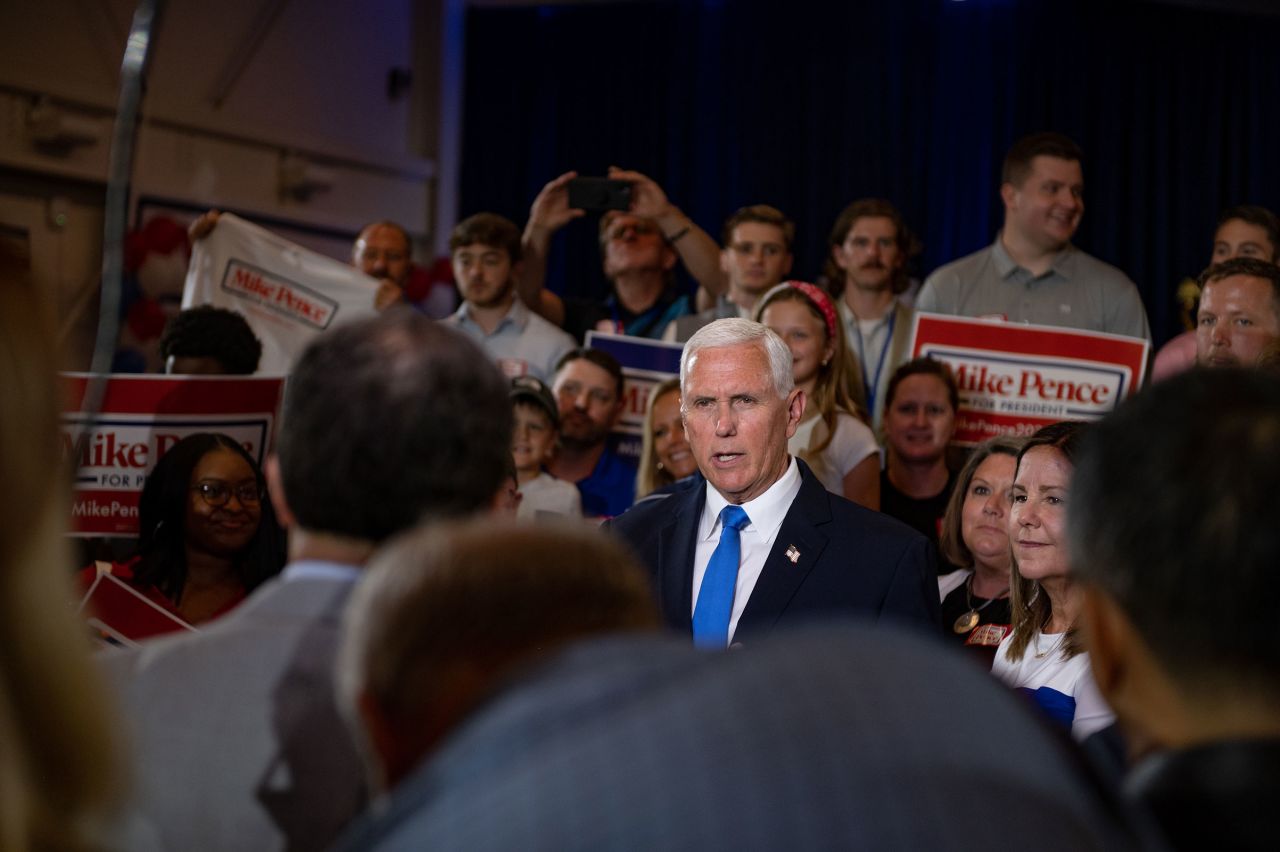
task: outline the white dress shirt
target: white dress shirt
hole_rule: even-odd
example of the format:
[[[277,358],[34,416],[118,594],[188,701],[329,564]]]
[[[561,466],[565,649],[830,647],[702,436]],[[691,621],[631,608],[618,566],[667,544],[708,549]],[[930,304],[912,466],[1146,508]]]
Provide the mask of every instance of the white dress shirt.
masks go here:
[[[741,505],[750,521],[740,532],[740,561],[728,633],[731,643],[739,620],[759,578],[785,517],[801,487],[801,478],[796,460],[792,457],[785,473],[765,493]],[[692,606],[695,611],[703,578],[712,555],[719,543],[721,529],[720,514],[728,502],[708,481],[704,508],[697,531],[693,577]]]

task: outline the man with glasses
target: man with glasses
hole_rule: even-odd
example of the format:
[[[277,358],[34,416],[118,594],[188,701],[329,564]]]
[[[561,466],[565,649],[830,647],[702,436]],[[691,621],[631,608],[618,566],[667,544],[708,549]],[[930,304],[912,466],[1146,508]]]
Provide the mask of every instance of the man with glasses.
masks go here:
[[[554,477],[577,485],[581,496],[583,515],[588,518],[613,517],[625,511],[633,503],[637,460],[619,453],[612,431],[622,416],[625,401],[623,372],[617,360],[604,351],[588,348],[573,350],[565,355],[557,366],[553,386],[560,413],[560,443],[558,452],[548,468]]]
[[[404,293],[410,279],[412,247],[408,233],[402,226],[387,220],[370,223],[361,230],[353,244],[352,253],[352,264],[368,275],[379,280],[380,285],[375,297],[375,308],[382,310],[404,299]]]
[[[718,319],[733,317],[752,319],[758,298],[782,281],[792,268],[795,225],[780,211],[768,205],[758,204],[739,209],[726,220],[722,233],[724,247],[720,255],[720,264],[727,280],[727,293],[701,312],[680,318],[668,328],[664,340],[685,342],[699,329]]]
[[[599,240],[605,277],[611,284],[611,293],[603,300],[563,300],[544,288],[546,258],[551,239],[561,227],[586,214],[584,210],[568,207],[568,184],[578,173],[568,172],[547,184],[533,202],[524,234],[524,271],[520,283],[520,299],[581,342],[590,329],[660,340],[676,318],[691,313],[691,297],[676,288],[674,270],[678,259],[712,299],[725,291],[726,279],[720,267],[720,249],[712,238],[671,202],[658,184],[641,173],[611,167],[607,177],[631,183],[631,203],[628,211],[609,211],[600,219]]]

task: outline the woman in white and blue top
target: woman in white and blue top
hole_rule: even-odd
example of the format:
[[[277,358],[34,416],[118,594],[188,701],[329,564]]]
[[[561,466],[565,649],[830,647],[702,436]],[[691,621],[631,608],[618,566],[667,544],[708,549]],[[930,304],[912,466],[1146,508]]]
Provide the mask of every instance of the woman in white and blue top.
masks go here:
[[[1085,423],[1063,422],[1040,428],[1020,450],[1013,488],[1009,536],[1013,551],[1010,599],[1013,629],[997,650],[992,672],[1007,684],[1027,694],[1053,720],[1070,728],[1074,737],[1081,739],[1109,725],[1115,718],[1098,691],[1076,629],[1081,594],[1071,577],[1066,534],[1066,513],[1074,458]]]

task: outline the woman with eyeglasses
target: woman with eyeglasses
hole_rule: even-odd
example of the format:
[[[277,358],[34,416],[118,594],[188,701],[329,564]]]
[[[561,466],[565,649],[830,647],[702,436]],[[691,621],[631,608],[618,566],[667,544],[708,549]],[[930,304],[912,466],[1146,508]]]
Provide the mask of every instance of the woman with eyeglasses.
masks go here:
[[[285,561],[285,540],[266,495],[264,475],[252,458],[234,439],[218,433],[197,433],[177,442],[163,455],[147,479],[139,503],[139,541],[136,556],[123,563],[98,563],[82,572],[81,581],[87,588],[98,572],[107,571],[194,626],[220,616],[242,601],[250,591],[280,571]]]

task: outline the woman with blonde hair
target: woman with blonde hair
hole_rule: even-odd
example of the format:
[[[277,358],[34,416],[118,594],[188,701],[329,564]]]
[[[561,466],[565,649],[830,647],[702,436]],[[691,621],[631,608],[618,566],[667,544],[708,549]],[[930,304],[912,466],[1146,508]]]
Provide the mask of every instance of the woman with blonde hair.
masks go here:
[[[787,344],[793,355],[793,374],[796,387],[804,392],[806,401],[804,416],[789,444],[790,453],[804,460],[828,490],[876,511],[880,508],[879,449],[865,416],[859,366],[845,341],[843,328],[831,298],[814,284],[789,280],[767,291],[757,304],[755,318],[779,335]]]
[[[1048,717],[1069,729],[1080,740],[1109,725],[1114,717],[1095,684],[1077,628],[1082,596],[1071,575],[1066,523],[1074,461],[1087,424],[1068,421],[1040,428],[1019,451],[1012,493],[1009,532],[1012,549],[1010,601],[1012,631],[999,645],[991,672],[1007,684],[1028,694]]]
[[[676,482],[697,471],[696,461],[686,439],[680,414],[680,390],[678,377],[672,377],[661,382],[652,389],[648,398],[642,433],[642,448],[637,476],[635,497],[638,501],[657,491],[666,490]]]
[[[68,505],[59,429],[59,392],[50,324],[31,282],[15,257],[0,246],[0,455],[0,481],[7,483],[0,518],[0,850],[98,850],[117,801],[117,753],[111,735],[111,718],[97,674],[89,660],[87,635],[73,613],[69,553],[64,536]]]

